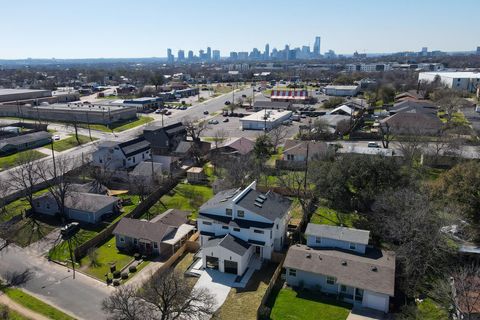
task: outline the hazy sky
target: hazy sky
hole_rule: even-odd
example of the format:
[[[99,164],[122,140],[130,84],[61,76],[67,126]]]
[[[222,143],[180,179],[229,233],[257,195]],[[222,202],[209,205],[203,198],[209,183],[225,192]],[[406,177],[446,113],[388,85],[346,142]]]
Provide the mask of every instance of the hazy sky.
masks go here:
[[[1,4],[0,27],[0,59],[27,58],[160,57],[166,56],[166,48],[172,48],[176,56],[178,49],[193,50],[197,55],[199,49],[210,47],[221,50],[221,56],[228,55],[229,51],[250,51],[254,46],[263,51],[265,43],[270,43],[270,51],[273,47],[282,48],[287,42],[292,47],[308,44],[312,46],[316,35],[322,36],[321,52],[332,49],[338,53],[367,52],[392,52],[408,50],[418,51],[425,45],[431,50],[457,51],[473,50],[480,45],[480,32],[479,23],[480,0],[300,0],[239,0],[235,1],[201,0],[88,0],[79,1],[58,0],[3,0]]]

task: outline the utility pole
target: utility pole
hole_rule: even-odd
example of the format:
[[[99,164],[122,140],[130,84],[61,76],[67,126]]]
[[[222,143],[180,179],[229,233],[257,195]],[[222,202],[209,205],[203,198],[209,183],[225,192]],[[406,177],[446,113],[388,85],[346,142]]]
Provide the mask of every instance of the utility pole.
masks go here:
[[[56,165],[54,149],[53,145],[54,141],[55,140],[51,139],[51,149],[53,162],[54,176],[54,180],[55,182],[57,177],[56,170]]]
[[[72,264],[73,275],[73,279],[75,279],[75,264],[73,252],[71,246],[71,238],[73,237],[69,237],[67,240],[69,251],[70,257]]]
[[[89,137],[92,142],[91,129],[90,130],[89,116],[88,111],[86,111],[87,124],[89,133]]]
[[[307,184],[307,180],[308,166],[309,148],[309,141],[307,141],[306,156],[305,164],[305,168],[304,175],[305,173],[304,182],[304,196],[306,196]]]

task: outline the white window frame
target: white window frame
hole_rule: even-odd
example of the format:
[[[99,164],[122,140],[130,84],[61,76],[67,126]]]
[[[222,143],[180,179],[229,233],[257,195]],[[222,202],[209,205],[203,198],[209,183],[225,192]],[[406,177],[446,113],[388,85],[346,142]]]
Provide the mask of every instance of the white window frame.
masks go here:
[[[337,280],[336,277],[331,276],[327,276],[326,281],[327,284],[331,285],[335,285]]]

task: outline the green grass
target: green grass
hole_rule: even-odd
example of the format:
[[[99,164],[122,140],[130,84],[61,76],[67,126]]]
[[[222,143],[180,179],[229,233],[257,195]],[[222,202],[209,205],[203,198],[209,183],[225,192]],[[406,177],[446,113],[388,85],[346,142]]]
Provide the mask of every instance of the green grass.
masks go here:
[[[422,302],[417,304],[417,315],[418,319],[425,320],[445,320],[449,319],[449,317],[447,311],[442,308],[435,303],[434,301],[429,298],[427,298]]]
[[[274,320],[282,319],[289,320],[308,320],[313,319],[344,320],[349,316],[351,306],[350,305],[328,300],[321,299],[315,294],[308,292],[297,292],[289,288],[285,288],[280,290],[275,300],[271,314],[271,319]]]
[[[9,308],[6,320],[32,320],[29,318],[25,317],[19,313]],[[0,303],[0,314],[3,312],[4,308],[8,308]]]
[[[98,139],[92,137],[92,141],[88,136],[81,135],[77,135],[80,143],[78,143],[76,138],[74,134],[69,134],[69,137],[67,138],[56,141],[54,141],[53,145],[53,149],[58,152],[64,151],[78,146],[84,144],[85,144]]]
[[[216,85],[218,86],[213,86],[214,94],[215,94],[219,95],[228,93],[233,91],[233,86]]]
[[[19,289],[9,288],[4,290],[6,295],[14,301],[21,305],[50,319],[57,320],[73,320],[76,319],[51,306]]]
[[[346,213],[342,212],[329,208],[325,206],[319,206],[311,216],[310,223],[319,224],[323,224],[327,225],[338,226],[342,225],[348,227],[353,227],[354,222],[359,218],[357,214],[353,213]]]
[[[154,120],[154,118],[152,117],[145,116],[141,116],[137,119],[124,122],[122,122],[112,123],[108,128],[106,125],[96,124],[91,124],[90,127],[92,130],[96,130],[106,132],[120,132],[140,126],[148,123]],[[84,126],[81,127],[86,127],[86,125]]]
[[[26,199],[22,198],[21,198],[7,204],[4,208],[3,207],[4,212],[0,214],[0,222],[4,222],[9,220],[15,216],[21,214],[26,210],[30,208],[30,205]],[[35,196],[37,196],[45,193],[48,192],[48,189],[44,189],[34,193]]]
[[[27,150],[19,152],[18,152],[14,154],[0,157],[0,171],[6,170],[16,166],[18,162],[23,156],[27,156],[33,158],[33,160],[43,158],[47,156],[47,155],[35,150]]]
[[[15,224],[16,231],[14,235],[11,240],[18,245],[22,247],[25,247],[35,242],[39,241],[55,229],[55,226],[39,221],[37,220],[38,224],[34,224],[32,219],[25,219]]]
[[[133,258],[132,256],[122,253],[117,250],[116,245],[115,237],[113,235],[109,240],[102,245],[96,249],[98,256],[98,266],[92,266],[88,255],[80,260],[81,270],[86,273],[100,280],[105,280],[105,274],[108,274],[110,271],[110,264],[114,263],[116,265],[116,269],[120,270],[130,262]]]
[[[199,207],[208,200],[213,197],[213,191],[211,187],[207,186],[186,184],[184,183],[180,183],[172,190],[173,194],[168,194],[161,197],[160,199],[142,218],[150,219],[168,209],[177,209],[189,211],[192,211],[192,219],[196,218]]]
[[[270,156],[271,157],[267,160],[266,165],[271,167],[275,167],[276,161],[277,160],[281,159],[283,151],[283,147],[278,147],[276,153]]]

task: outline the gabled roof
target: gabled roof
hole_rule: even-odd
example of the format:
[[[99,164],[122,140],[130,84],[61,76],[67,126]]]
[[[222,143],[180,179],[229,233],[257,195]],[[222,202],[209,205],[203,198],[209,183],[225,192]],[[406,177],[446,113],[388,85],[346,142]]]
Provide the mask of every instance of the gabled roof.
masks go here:
[[[69,188],[70,190],[71,191],[87,193],[98,194],[103,194],[103,195],[107,194],[108,190],[108,188],[103,185],[102,184],[95,181],[91,181],[83,184],[71,184]]]
[[[51,138],[51,134],[47,132],[43,131],[37,131],[39,132],[35,132],[17,136],[12,137],[0,140],[0,148],[9,145],[15,146],[19,146],[28,143],[32,143],[37,141],[49,139]]]
[[[342,105],[337,107],[328,113],[331,114],[340,114],[345,113],[349,115],[352,115],[354,111],[354,109],[344,104]]]
[[[244,155],[248,154],[253,151],[255,142],[251,140],[244,137],[240,137],[242,138],[233,138],[226,141],[218,148],[230,148],[235,150],[237,154]]]
[[[389,110],[390,114],[401,113],[410,112],[408,113],[426,114],[437,115],[438,108],[432,103],[428,101],[405,100],[397,103]]]
[[[80,192],[76,192],[72,191],[66,196],[65,201],[65,207],[69,209],[73,209],[78,210],[89,213],[93,212],[94,213],[106,207],[107,206],[118,202],[118,198],[115,197],[97,194]],[[49,192],[34,199],[41,201],[47,201],[51,203],[56,203],[53,197]]]
[[[230,234],[228,234],[223,237],[219,238],[215,238],[208,241],[203,247],[206,248],[219,246],[239,255],[242,256],[248,251],[251,246],[248,242],[233,236]]]
[[[307,150],[307,144],[308,148],[309,158],[311,158],[317,154],[323,154],[327,152],[328,146],[324,141],[303,141],[299,140],[288,139],[285,143],[283,154],[303,155],[306,156]]]
[[[174,153],[181,154],[185,154],[191,151],[192,147],[193,147],[194,143],[193,141],[180,141],[177,147],[174,152]]]
[[[289,248],[286,258],[284,262],[284,267],[327,276],[332,276],[336,278],[338,283],[375,292],[386,294],[390,296],[394,296],[395,276],[395,256],[393,252],[382,251],[374,248],[367,248],[365,255],[357,254],[337,249],[313,249],[303,245],[294,245]]]
[[[326,238],[349,242],[357,243],[366,245],[368,244],[370,231],[344,227],[324,225],[309,223],[305,231],[305,235],[312,235],[318,237]]]
[[[136,138],[119,144],[119,146],[122,151],[125,155],[127,157],[132,156],[150,149],[150,143],[142,136],[137,138]]]
[[[162,163],[149,161],[143,161],[138,164],[135,167],[131,173],[136,176],[152,176],[152,171],[153,169],[153,174],[157,174],[162,172]]]
[[[426,113],[400,112],[381,120],[380,123],[383,124],[388,124],[393,131],[408,133],[413,134],[417,134],[425,132],[440,131],[443,125],[439,118],[435,115]]]

